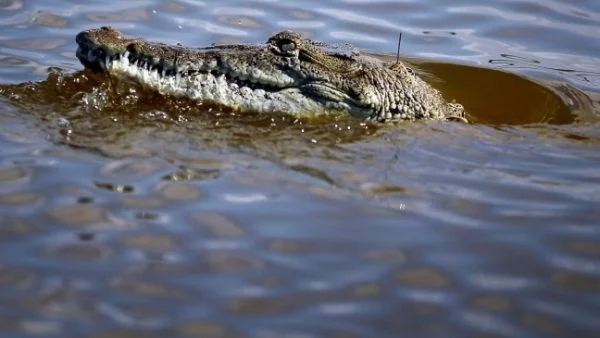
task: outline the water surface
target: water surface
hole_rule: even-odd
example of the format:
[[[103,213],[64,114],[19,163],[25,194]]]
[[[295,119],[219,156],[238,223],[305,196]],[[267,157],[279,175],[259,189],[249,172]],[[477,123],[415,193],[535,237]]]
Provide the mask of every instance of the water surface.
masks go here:
[[[600,57],[600,6],[594,1],[423,1],[218,1],[55,2],[7,0],[0,3],[0,321],[2,337],[167,337],[593,337],[600,334],[600,170]],[[402,57],[448,97],[466,105],[473,123],[418,122],[375,125],[342,116],[300,120],[288,115],[236,114],[218,107],[156,96],[130,85],[110,83],[104,76],[85,72],[74,56],[77,31],[110,24],[133,36],[198,47],[212,43],[262,42],[279,30],[294,28],[317,40],[351,43],[381,58],[393,59],[399,31],[403,33]]]

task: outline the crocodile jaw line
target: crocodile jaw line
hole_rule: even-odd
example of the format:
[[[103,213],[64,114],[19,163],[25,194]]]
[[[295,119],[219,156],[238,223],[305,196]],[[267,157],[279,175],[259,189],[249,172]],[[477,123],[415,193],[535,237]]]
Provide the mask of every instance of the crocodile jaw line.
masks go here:
[[[251,71],[247,72],[242,69],[235,69],[232,65],[226,69],[218,68],[215,60],[203,63],[202,71],[190,72],[188,67],[180,67],[175,71],[160,70],[156,65],[134,58],[128,51],[110,56],[100,56],[88,49],[78,47],[77,56],[90,64],[114,76],[131,79],[143,86],[162,94],[202,101],[212,102],[242,112],[248,111],[261,112],[284,112],[299,115],[309,115],[333,113],[355,109],[343,102],[319,102],[305,96],[297,86],[292,86],[294,80],[283,74],[268,77],[264,72]]]

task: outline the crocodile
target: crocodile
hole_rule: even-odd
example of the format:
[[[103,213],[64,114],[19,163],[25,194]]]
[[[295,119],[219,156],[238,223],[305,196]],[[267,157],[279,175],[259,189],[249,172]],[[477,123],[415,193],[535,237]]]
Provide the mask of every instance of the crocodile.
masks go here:
[[[330,44],[311,40],[296,32],[282,31],[272,36],[263,44],[253,44],[213,45],[201,48],[192,48],[147,41],[141,38],[127,38],[119,31],[111,27],[102,27],[83,31],[76,36],[77,49],[76,56],[85,67],[97,71],[107,72],[111,76],[131,79],[143,86],[162,94],[222,105],[238,111],[279,112],[297,115],[342,112],[374,121],[433,119],[438,120],[457,120],[466,122],[464,109],[461,104],[446,101],[440,92],[424,81],[409,67],[402,62],[388,63],[361,53],[350,44]]]

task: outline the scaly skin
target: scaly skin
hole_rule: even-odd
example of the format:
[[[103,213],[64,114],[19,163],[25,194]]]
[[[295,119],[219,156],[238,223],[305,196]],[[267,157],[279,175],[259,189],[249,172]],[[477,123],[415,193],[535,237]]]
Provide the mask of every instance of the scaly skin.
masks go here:
[[[309,40],[294,32],[286,31],[275,34],[263,45],[227,45],[202,48],[190,48],[126,38],[118,31],[108,26],[79,33],[75,39],[78,44],[77,57],[88,68],[105,71],[114,76],[131,78],[143,85],[164,94],[217,103],[241,111],[281,112],[302,115],[342,111],[357,116],[377,121],[431,119],[449,119],[465,121],[462,105],[446,102],[440,93],[425,82],[402,63],[386,64],[379,60],[361,55],[350,45],[330,45]]]

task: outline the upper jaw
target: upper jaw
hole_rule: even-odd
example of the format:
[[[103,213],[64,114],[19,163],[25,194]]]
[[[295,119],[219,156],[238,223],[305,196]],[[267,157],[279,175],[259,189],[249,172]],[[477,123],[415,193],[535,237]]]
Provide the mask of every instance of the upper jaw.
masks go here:
[[[86,32],[78,33],[76,40],[78,47],[76,55],[82,64],[94,70],[106,70],[111,62],[124,57],[128,58],[130,63],[135,63],[140,67],[150,70],[157,70],[160,76],[188,76],[197,73],[211,73],[216,76],[224,75],[233,81],[263,88],[271,91],[280,90],[300,85],[304,80],[295,76],[289,72],[282,71],[270,64],[266,67],[261,67],[260,63],[256,63],[257,56],[263,56],[270,53],[266,45],[239,45],[219,46],[193,49],[176,46],[168,46],[156,43],[147,42],[139,39],[125,39],[121,35],[115,44],[112,40],[110,44],[98,42]],[[263,61],[269,63],[268,59]]]

